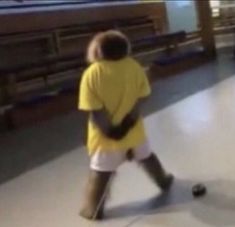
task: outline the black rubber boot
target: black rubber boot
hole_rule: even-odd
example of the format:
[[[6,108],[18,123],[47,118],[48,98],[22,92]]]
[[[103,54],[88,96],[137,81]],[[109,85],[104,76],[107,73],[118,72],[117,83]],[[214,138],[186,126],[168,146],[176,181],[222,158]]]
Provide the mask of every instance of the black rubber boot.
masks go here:
[[[163,192],[165,192],[169,190],[172,185],[174,179],[173,175],[169,174],[166,173],[161,164],[161,163],[157,157],[153,152],[151,155],[151,156],[141,162],[142,167],[143,167],[146,172],[150,177],[160,188]]]
[[[109,192],[109,184],[111,179],[112,173],[113,172],[102,172],[91,170],[90,173],[89,179],[87,185],[84,204],[80,212],[80,216],[90,220],[99,220],[103,219],[103,215],[105,202],[107,197],[107,195]]]

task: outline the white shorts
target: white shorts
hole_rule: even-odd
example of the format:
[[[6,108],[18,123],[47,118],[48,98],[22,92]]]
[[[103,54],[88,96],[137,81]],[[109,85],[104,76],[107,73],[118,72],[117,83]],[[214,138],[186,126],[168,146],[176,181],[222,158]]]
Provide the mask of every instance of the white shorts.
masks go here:
[[[116,170],[119,166],[127,160],[126,153],[125,151],[113,151],[107,152],[101,151],[99,152],[95,152],[91,157],[90,164],[90,168],[93,170],[105,172],[112,172]],[[136,148],[132,149],[133,155],[133,159],[138,162],[147,158],[151,155],[152,152],[148,143],[146,141],[145,143]]]

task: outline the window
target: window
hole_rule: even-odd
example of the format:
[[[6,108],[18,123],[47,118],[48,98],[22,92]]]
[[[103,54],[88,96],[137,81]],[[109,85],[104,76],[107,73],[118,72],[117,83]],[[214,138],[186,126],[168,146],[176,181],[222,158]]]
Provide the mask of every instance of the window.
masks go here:
[[[212,13],[213,17],[218,17],[220,14],[220,9],[219,9],[221,2],[220,4],[220,0],[210,0],[211,7],[212,9]]]

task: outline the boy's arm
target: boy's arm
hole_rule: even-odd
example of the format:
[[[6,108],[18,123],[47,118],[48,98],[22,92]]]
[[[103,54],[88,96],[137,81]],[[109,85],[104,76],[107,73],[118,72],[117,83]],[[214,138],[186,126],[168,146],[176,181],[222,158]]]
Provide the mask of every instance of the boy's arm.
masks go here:
[[[132,118],[136,118],[139,119],[137,118],[141,115],[143,108],[143,106],[147,99],[148,98],[140,98],[132,109],[129,113],[127,116],[128,116],[128,115],[134,117]]]
[[[115,140],[119,140],[123,138],[128,132],[130,128],[126,125],[124,128],[122,124],[121,124],[117,126],[113,126],[110,121],[108,116],[106,112],[103,109],[101,110],[92,111],[91,114],[92,119],[105,136],[107,136],[107,137]]]
[[[143,104],[144,104],[146,99],[148,98],[151,93],[151,90],[148,78],[143,68],[138,63],[137,65],[137,74],[136,81],[138,89],[138,94],[137,101],[135,105],[132,109],[126,116],[123,121],[124,125],[126,123],[128,126],[128,122],[131,126],[130,122],[131,123],[136,123],[136,122],[141,114],[141,113],[143,109]]]
[[[100,110],[91,111],[91,117],[92,119],[102,132],[104,134],[107,136],[108,136],[108,133],[111,126],[111,124],[109,120],[106,112],[102,109]]]
[[[129,132],[130,129],[135,126],[135,125],[142,113],[141,114],[143,107],[143,106],[147,98],[141,98],[141,100],[140,98],[130,112],[126,115],[121,124],[123,126],[121,127],[127,128],[125,129]]]

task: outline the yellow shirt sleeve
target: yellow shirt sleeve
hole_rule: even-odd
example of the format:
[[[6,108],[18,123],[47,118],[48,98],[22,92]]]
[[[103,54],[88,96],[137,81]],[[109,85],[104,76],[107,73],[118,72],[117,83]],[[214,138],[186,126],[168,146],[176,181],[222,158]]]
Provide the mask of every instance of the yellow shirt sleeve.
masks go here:
[[[96,70],[92,69],[93,68],[88,68],[88,70],[86,70],[82,76],[80,87],[80,90],[78,108],[81,110],[90,111],[102,109],[103,105],[101,101],[98,96],[96,86],[97,88],[96,79]]]
[[[143,68],[140,65],[139,74],[138,72],[139,76],[139,80],[138,84],[139,92],[139,98],[143,98],[149,96],[151,94],[151,90],[150,86],[149,81],[145,72]]]

